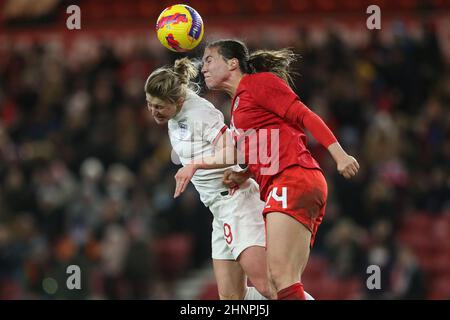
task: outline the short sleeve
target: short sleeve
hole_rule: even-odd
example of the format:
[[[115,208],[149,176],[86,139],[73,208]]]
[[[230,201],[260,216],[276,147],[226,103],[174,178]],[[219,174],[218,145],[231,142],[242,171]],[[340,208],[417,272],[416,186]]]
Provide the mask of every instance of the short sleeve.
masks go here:
[[[250,93],[257,104],[283,118],[284,118],[287,111],[292,104],[299,98],[286,82],[274,74],[269,72],[263,72],[252,75],[248,85]]]

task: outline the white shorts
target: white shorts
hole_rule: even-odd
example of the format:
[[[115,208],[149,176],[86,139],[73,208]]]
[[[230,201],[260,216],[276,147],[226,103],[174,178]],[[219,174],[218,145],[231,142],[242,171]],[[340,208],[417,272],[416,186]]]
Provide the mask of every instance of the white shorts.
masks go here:
[[[265,206],[264,202],[260,200],[258,184],[252,179],[248,179],[233,195],[219,196],[209,208],[214,217],[213,223],[212,240],[212,258],[220,260],[236,260],[245,249],[252,246],[260,246],[265,247],[265,227],[262,212]]]

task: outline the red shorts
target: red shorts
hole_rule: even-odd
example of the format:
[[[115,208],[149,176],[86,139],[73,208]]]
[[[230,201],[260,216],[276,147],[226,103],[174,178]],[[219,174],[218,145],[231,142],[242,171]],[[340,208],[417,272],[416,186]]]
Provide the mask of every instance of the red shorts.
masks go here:
[[[327,183],[321,171],[317,169],[309,169],[298,166],[291,166],[274,176],[268,189],[266,197],[266,205],[263,211],[264,220],[269,212],[281,212],[289,215],[304,225],[311,233],[311,238],[310,245],[312,248],[318,227],[321,223],[325,213],[327,194]]]

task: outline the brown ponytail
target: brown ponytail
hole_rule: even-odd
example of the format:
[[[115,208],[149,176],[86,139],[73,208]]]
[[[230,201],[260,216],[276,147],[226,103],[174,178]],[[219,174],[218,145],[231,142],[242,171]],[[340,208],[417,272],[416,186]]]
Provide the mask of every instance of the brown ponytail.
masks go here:
[[[297,60],[298,57],[299,56],[289,49],[282,49],[277,51],[261,50],[256,51],[250,54],[249,58],[248,63],[251,73],[264,72],[271,72],[286,81],[287,83],[291,84],[293,83],[292,74],[294,73],[291,69],[291,64]]]

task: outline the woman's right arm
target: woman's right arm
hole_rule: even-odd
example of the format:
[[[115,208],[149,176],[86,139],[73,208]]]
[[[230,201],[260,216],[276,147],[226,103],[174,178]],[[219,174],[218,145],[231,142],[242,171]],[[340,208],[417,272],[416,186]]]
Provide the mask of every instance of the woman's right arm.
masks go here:
[[[193,163],[196,169],[215,169],[228,167],[234,165],[238,163],[238,152],[233,142],[233,139],[229,130],[226,130],[218,139],[215,143],[215,150],[213,155],[209,156],[203,156],[200,158],[194,159]]]
[[[215,142],[215,151],[213,155],[209,156],[204,156],[194,159],[190,164],[186,164],[184,167],[180,168],[175,176],[176,184],[174,198],[177,198],[180,194],[184,192],[193,176],[198,169],[216,169],[228,167],[238,163],[238,152],[233,142],[231,134],[229,130],[225,130]]]

